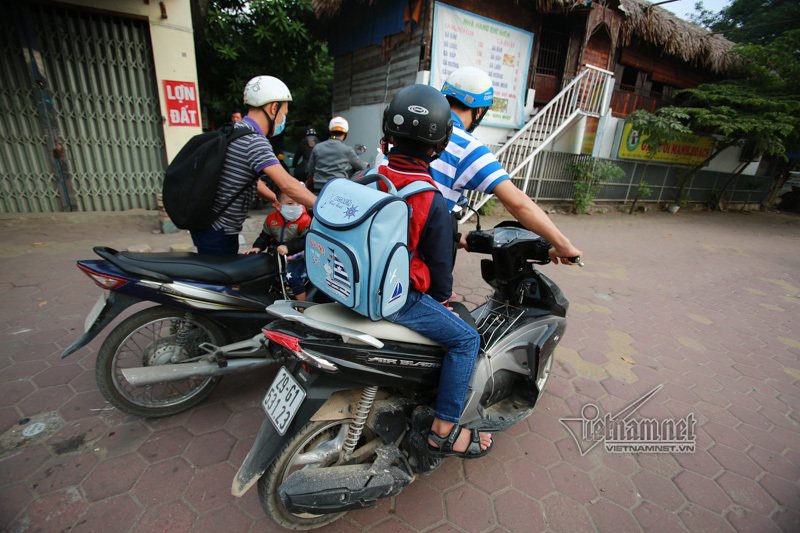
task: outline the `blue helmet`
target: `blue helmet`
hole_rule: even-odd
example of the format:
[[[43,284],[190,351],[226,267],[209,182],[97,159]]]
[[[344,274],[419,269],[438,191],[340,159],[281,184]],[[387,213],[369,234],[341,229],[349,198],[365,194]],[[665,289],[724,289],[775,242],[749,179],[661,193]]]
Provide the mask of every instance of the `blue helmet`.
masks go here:
[[[493,88],[491,80],[486,72],[476,67],[467,66],[469,67],[462,67],[451,73],[446,79],[441,91],[445,96],[452,96],[470,108],[478,108],[491,107],[493,100]]]

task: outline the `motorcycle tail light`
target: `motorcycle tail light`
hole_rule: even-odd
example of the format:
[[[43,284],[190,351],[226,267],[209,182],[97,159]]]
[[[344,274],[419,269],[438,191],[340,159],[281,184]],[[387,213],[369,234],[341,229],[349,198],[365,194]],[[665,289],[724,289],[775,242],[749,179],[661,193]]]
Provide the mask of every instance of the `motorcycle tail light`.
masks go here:
[[[300,352],[301,349],[298,338],[282,333],[265,329],[261,330],[265,336],[272,341],[294,352]]]
[[[100,287],[107,290],[114,290],[129,282],[126,279],[96,272],[84,266],[79,264],[78,268],[82,271]]]

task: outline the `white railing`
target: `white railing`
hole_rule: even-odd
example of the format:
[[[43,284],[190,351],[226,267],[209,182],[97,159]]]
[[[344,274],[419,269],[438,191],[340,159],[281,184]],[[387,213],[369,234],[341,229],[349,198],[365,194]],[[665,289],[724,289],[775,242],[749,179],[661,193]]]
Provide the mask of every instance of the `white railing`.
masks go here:
[[[580,116],[599,117],[608,112],[613,84],[613,73],[590,65],[585,65],[583,70],[550,101],[504,144],[497,149],[494,154],[513,180],[524,180],[521,189],[525,191],[531,178],[534,160],[538,154]],[[467,196],[476,211],[493,197],[476,191],[470,191]],[[462,223],[468,219],[468,215],[463,218]]]

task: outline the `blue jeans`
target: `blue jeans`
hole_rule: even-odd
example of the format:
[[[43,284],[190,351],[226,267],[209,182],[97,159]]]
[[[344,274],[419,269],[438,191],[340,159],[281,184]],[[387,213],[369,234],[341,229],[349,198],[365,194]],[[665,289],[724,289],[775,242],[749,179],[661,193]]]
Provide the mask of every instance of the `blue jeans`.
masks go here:
[[[387,319],[393,322],[403,325],[439,343],[447,349],[442,366],[439,384],[439,390],[435,407],[436,417],[446,422],[459,423],[480,344],[480,337],[476,330],[471,327],[444,306],[427,295],[411,290],[404,308]]]
[[[211,228],[204,230],[191,230],[191,236],[194,244],[200,254],[221,255],[234,255],[238,254],[239,245],[238,234],[229,235],[220,230]]]
[[[287,266],[287,281],[292,291],[296,295],[305,292],[305,283],[307,279],[307,275],[305,265],[305,259],[304,255],[296,254],[293,259],[289,260]]]

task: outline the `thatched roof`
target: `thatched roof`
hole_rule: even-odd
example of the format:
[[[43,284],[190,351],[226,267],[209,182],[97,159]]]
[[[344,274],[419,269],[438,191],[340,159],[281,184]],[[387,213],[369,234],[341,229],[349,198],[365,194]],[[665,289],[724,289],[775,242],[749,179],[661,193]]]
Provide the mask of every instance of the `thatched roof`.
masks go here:
[[[708,68],[717,73],[723,72],[729,68],[735,60],[729,52],[733,44],[725,38],[679,18],[670,12],[645,0],[619,0],[619,10],[625,17],[622,28],[622,42],[624,46],[630,45],[634,38],[658,47],[668,54],[696,66]],[[568,11],[582,6],[586,0],[529,0],[537,11],[550,12],[559,10]],[[336,14],[342,5],[343,0],[312,0],[312,8],[318,18],[330,17]],[[361,0],[362,3],[372,3],[372,0]]]
[[[622,31],[622,45],[627,46],[636,37],[663,50],[667,53],[695,66],[707,67],[716,73],[725,72],[735,60],[729,52],[734,44],[718,34],[714,34],[701,27],[681,19],[663,8],[654,6],[645,0],[620,0],[620,9],[625,15]]]

